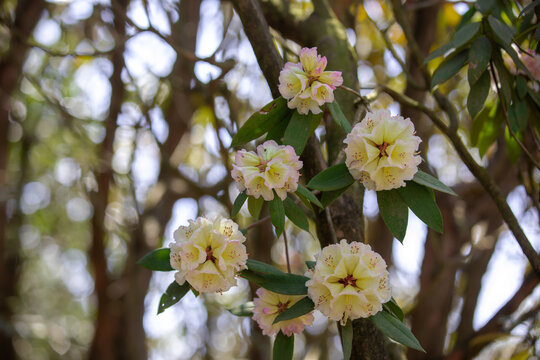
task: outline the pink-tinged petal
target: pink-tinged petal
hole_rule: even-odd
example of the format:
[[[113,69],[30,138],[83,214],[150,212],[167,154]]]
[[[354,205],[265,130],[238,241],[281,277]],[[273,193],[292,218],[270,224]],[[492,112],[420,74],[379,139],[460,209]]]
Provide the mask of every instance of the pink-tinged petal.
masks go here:
[[[334,97],[333,90],[329,85],[316,81],[311,85],[312,94],[312,98],[320,107],[325,103],[330,103],[334,101]]]
[[[318,81],[326,84],[329,85],[334,89],[339,86],[343,84],[342,72],[338,71],[325,71],[319,76]]]
[[[304,90],[307,86],[308,81],[308,77],[306,73],[302,70],[301,64],[295,64],[288,62],[282,70],[281,70],[279,78],[279,88],[280,93],[284,98],[289,99],[293,97],[297,94]]]
[[[318,58],[317,49],[318,48],[315,47],[311,48],[302,48],[300,51],[299,55],[300,61],[305,72],[309,73],[317,68]]]

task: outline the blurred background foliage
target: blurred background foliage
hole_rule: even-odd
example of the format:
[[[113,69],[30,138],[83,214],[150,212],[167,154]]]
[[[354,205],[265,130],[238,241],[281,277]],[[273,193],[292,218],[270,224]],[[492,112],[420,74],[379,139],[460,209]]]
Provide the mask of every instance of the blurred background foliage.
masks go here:
[[[269,90],[231,2],[212,0],[167,0],[75,1],[5,0],[0,5],[0,124],[0,353],[3,359],[124,359],[266,359],[270,353],[270,342],[248,318],[235,317],[226,310],[249,300],[253,291],[243,279],[239,286],[221,295],[187,296],[177,305],[156,317],[158,298],[172,279],[172,274],[154,274],[134,263],[151,249],[169,244],[176,227],[199,215],[228,214],[238,192],[229,174],[234,153],[229,145],[233,134],[251,113],[272,99]],[[426,168],[456,190],[461,198],[437,197],[446,223],[443,237],[430,232],[412,215],[404,245],[396,244],[379,218],[372,191],[364,196],[367,238],[390,265],[394,296],[406,311],[413,330],[429,354],[409,353],[411,359],[460,359],[475,356],[484,359],[523,359],[539,356],[538,279],[530,275],[525,259],[494,208],[448,142],[417,110],[401,108],[390,96],[375,90],[381,83],[435,108],[434,100],[407,86],[406,71],[416,75],[402,28],[395,22],[391,3],[383,0],[330,1],[358,58],[357,75],[361,91],[371,102],[371,108],[387,107],[412,118],[423,141],[421,146]],[[476,148],[469,147],[478,162],[487,167],[507,198],[531,241],[539,248],[538,185],[540,174],[519,152],[511,163],[503,150],[504,136],[498,136],[481,157]],[[425,54],[448,42],[471,2],[419,0],[404,3]],[[335,359],[342,355],[336,327],[321,316],[297,341],[294,349],[299,359]],[[269,223],[249,231],[248,246],[250,257],[284,267],[283,244],[275,241]],[[460,136],[469,145],[472,122],[466,108],[469,87],[464,70],[439,87],[459,111]],[[288,223],[293,272],[304,273],[304,263],[320,249],[314,222],[310,234]],[[262,1],[285,8],[290,15],[304,20],[315,10],[312,2],[300,0]],[[286,60],[293,60],[301,45],[289,40],[278,27],[271,29],[276,45]],[[243,228],[254,221],[245,208],[236,219]],[[316,131],[324,150],[326,130],[323,125]],[[428,65],[433,71],[443,59],[439,57]],[[394,358],[403,356],[402,348],[395,350]],[[489,320],[495,325],[482,333]],[[387,47],[391,43],[398,60]]]

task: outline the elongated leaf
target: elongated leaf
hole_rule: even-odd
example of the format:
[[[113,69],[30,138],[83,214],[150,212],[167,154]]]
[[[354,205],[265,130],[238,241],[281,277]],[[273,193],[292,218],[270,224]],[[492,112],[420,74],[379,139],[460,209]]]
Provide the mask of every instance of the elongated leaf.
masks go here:
[[[491,15],[488,15],[488,22],[496,37],[502,44],[506,45],[510,45],[512,41],[512,38],[514,34],[514,29],[509,27],[509,26],[502,22],[498,19]]]
[[[414,175],[414,176],[412,181],[430,188],[442,192],[452,195],[457,196],[457,195],[453,190],[443,183],[436,178],[420,170]]]
[[[468,59],[468,48],[443,61],[435,71],[432,78],[431,84],[431,88],[439,84],[443,83],[452,77],[467,63]]]
[[[260,261],[251,259],[247,259],[246,264],[248,268],[250,271],[259,273],[264,274],[275,274],[279,275],[283,274],[283,272],[273,266],[270,265]]]
[[[287,106],[287,102],[284,98],[279,97],[263,107],[262,109],[250,116],[250,117],[246,122],[238,131],[232,140],[231,147],[236,147],[244,144],[261,136],[270,130],[275,126],[279,124],[279,122],[286,118],[290,111]]]
[[[489,71],[484,71],[483,75],[480,78],[477,82],[472,85],[467,99],[467,107],[473,120],[483,107],[489,93],[491,82],[491,77]]]
[[[432,52],[425,58],[424,63],[425,64],[426,64],[430,61],[438,57],[442,56],[453,48],[453,46],[452,42],[448,42],[443,45]]]
[[[327,106],[335,122],[342,126],[344,130],[349,134],[352,129],[352,127],[350,123],[345,116],[340,107],[336,99],[334,102],[328,104]]]
[[[248,194],[247,196],[246,191],[242,191],[244,192],[239,193],[236,199],[235,199],[231,213],[231,217],[233,217],[234,218],[238,213],[247,199],[248,198]]]
[[[406,233],[408,220],[408,208],[396,189],[393,190],[377,191],[377,200],[380,214],[385,223],[395,238],[396,237],[402,243]]]
[[[305,263],[308,269],[314,269],[315,265],[316,265],[316,261],[305,261]]]
[[[382,332],[390,338],[401,344],[414,349],[425,352],[425,351],[412,333],[402,322],[392,315],[383,311],[381,311],[374,315],[369,318],[376,327]]]
[[[299,184],[298,183],[298,187],[296,193],[299,197],[303,197],[310,202],[321,208],[323,208],[323,207],[318,198],[309,190],[303,186]]]
[[[250,302],[245,303],[235,307],[227,309],[229,312],[236,316],[243,317],[243,316],[250,317],[253,315],[254,304],[251,300]]]
[[[275,323],[296,318],[306,314],[314,310],[314,304],[312,300],[308,297],[304,297],[292,306],[280,314],[274,319],[273,323]]]
[[[511,45],[503,45],[504,50],[508,53],[515,65],[532,79],[535,77],[530,73],[530,72],[528,68],[526,67],[517,53]]]
[[[485,15],[490,13],[495,4],[495,0],[479,0],[476,2],[476,6],[481,13]]]
[[[294,149],[297,155],[300,155],[304,149],[309,137],[313,134],[315,130],[321,121],[322,113],[318,114],[314,114],[310,113],[306,115],[302,115],[295,111],[292,115],[284,134],[283,141],[284,145],[291,145]]]
[[[294,348],[294,334],[289,337],[285,335],[280,331],[279,331],[274,342],[273,351],[273,360],[292,360],[293,356]]]
[[[283,202],[285,214],[295,225],[304,230],[309,232],[309,222],[306,216],[303,211],[291,198],[287,197]]]
[[[346,325],[341,327],[341,335],[343,351],[344,356],[344,360],[349,360],[351,356],[352,351],[353,329],[352,322],[349,318],[346,324]]]
[[[279,238],[284,229],[285,219],[285,214],[283,202],[275,193],[274,195],[274,199],[269,202],[269,209],[271,221],[274,226],[276,230],[276,233]]]
[[[277,293],[289,295],[307,295],[307,288],[304,284],[310,279],[305,276],[280,272],[280,274],[259,273],[248,269],[249,270],[244,270],[238,275],[266,289]]]
[[[441,213],[437,205],[432,191],[424,186],[412,181],[408,181],[406,186],[398,189],[399,194],[407,205],[419,219],[431,228],[440,233],[443,231],[443,222]]]
[[[480,112],[480,114],[474,119],[471,134],[472,145],[478,148],[480,156],[483,157],[488,149],[496,140],[501,130],[502,125],[504,122],[504,115],[500,106],[495,106],[492,108],[486,108]]]
[[[516,78],[516,90],[517,94],[520,99],[524,99],[527,94],[528,90],[527,81],[522,75],[518,75]]]
[[[527,127],[529,115],[529,111],[528,106],[526,102],[522,100],[515,100],[511,105],[508,111],[508,114],[510,125],[515,134],[524,131]]]
[[[511,101],[513,97],[512,90],[512,82],[513,76],[509,72],[504,63],[501,56],[499,52],[495,52],[493,58],[493,62],[497,71],[499,81],[499,85],[502,97],[507,107],[508,108]]]
[[[266,140],[273,140],[277,142],[279,144],[283,144],[283,138],[291,117],[294,112],[289,112],[280,122],[271,129],[269,130],[265,139]]]
[[[258,219],[263,205],[264,204],[264,200],[262,196],[257,199],[251,196],[248,199],[248,209],[253,218]]]
[[[458,30],[460,29],[468,23],[472,19],[476,12],[476,8],[473,6],[471,6],[468,11],[465,12],[461,18],[459,23],[456,28]]]
[[[529,4],[524,8],[522,10],[519,15],[520,17],[523,16],[529,12],[531,12],[535,7],[540,5],[540,0],[535,0]]]
[[[349,172],[346,165],[343,163],[328,168],[315,176],[311,179],[307,185],[307,187],[318,190],[325,191],[331,191],[341,189],[350,185],[355,181]]]
[[[392,296],[391,300],[384,304],[383,303],[384,310],[392,314],[396,317],[401,321],[403,321],[404,317],[404,315],[403,311],[399,306],[393,297]]]
[[[189,285],[186,281],[183,285],[179,285],[176,281],[173,281],[168,287],[164,294],[161,296],[158,308],[157,314],[159,314],[182,299],[190,289]]]
[[[170,264],[170,248],[162,248],[154,250],[147,254],[137,262],[137,264],[154,271],[170,271],[174,270]]]
[[[465,25],[460,29],[456,32],[452,39],[452,43],[453,47],[458,48],[465,44],[473,38],[478,32],[480,28],[481,22],[473,22]]]
[[[492,51],[491,43],[487,37],[482,35],[475,40],[472,45],[469,54],[468,80],[471,87],[479,80],[482,75],[487,69],[489,62],[491,58],[491,49]]]
[[[326,191],[322,192],[321,198],[321,202],[324,208],[328,206],[334,201],[347,191],[350,186],[351,185],[348,186],[337,190],[331,191]]]

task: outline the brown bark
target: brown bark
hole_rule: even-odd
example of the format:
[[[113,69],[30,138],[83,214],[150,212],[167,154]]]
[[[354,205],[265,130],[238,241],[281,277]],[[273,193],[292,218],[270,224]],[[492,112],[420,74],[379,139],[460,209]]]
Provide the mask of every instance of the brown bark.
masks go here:
[[[14,331],[11,327],[11,321],[12,311],[8,304],[8,299],[15,295],[16,289],[19,257],[17,240],[15,236],[8,235],[8,220],[6,210],[7,201],[10,196],[7,170],[8,154],[8,139],[10,104],[11,95],[20,81],[25,56],[29,47],[27,42],[40,17],[45,5],[45,1],[39,0],[19,1],[16,8],[14,22],[10,28],[11,39],[8,52],[0,62],[0,322],[6,325],[0,333],[0,352],[5,359],[15,359],[15,354],[12,341]],[[11,233],[16,234],[17,230]]]
[[[105,137],[101,145],[99,156],[100,162],[96,171],[98,191],[90,196],[94,210],[94,214],[92,218],[92,241],[89,254],[94,274],[95,292],[97,296],[97,317],[94,337],[90,348],[89,359],[111,360],[121,358],[118,354],[117,340],[121,332],[119,321],[122,309],[118,296],[111,291],[112,280],[107,271],[107,263],[105,251],[105,246],[107,234],[104,224],[106,210],[108,203],[109,193],[113,179],[112,163],[114,138],[117,127],[117,118],[120,113],[124,95],[124,86],[121,76],[124,66],[124,55],[125,25],[124,20],[128,0],[117,1],[115,8],[114,30],[116,45],[112,55],[113,72],[110,79],[111,87],[111,95],[109,111],[105,124]]]

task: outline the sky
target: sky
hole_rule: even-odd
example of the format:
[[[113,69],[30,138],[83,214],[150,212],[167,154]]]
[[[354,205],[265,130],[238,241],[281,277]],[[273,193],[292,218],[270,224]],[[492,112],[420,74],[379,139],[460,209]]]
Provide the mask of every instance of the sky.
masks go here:
[[[485,277],[474,322],[476,328],[482,326],[515,291],[519,285],[527,262],[512,235],[506,229],[501,236]],[[156,273],[153,277],[149,294],[146,299],[147,313],[143,321],[149,336],[155,338],[175,334],[174,350],[179,352],[193,348],[193,342],[199,341],[189,333],[181,336],[177,330],[180,324],[187,322],[196,326],[205,326],[206,313],[201,302],[190,294],[183,299],[180,304],[156,316],[155,311],[161,295],[173,278],[173,273]],[[175,52],[162,40],[150,32],[144,32],[130,39],[126,45],[126,65],[131,75],[142,82],[152,82],[149,72],[161,77],[169,75],[176,58]],[[421,267],[426,227],[414,214],[410,213],[408,230],[403,245],[394,239],[395,270],[392,277],[394,283],[409,286],[417,284]],[[86,96],[89,117],[100,118],[107,110],[110,93],[110,86],[107,79],[112,70],[107,61],[96,60],[79,68],[75,80]],[[215,0],[205,0],[202,5],[196,53],[200,58],[211,55],[219,45],[224,20],[219,15],[219,2]],[[158,173],[157,148],[151,141],[143,142],[136,150],[133,171],[139,189],[138,196],[143,197],[148,187],[154,183]],[[538,214],[532,210],[526,210],[524,188],[518,187],[508,197],[509,203],[529,238],[533,240],[536,250],[540,249],[540,234],[538,228]],[[443,175],[441,179],[450,186],[457,181],[457,175],[469,172],[452,159],[440,158],[447,155],[445,139],[436,137],[430,141],[429,159]],[[197,212],[197,203],[192,199],[180,199],[175,205],[165,233],[165,246],[172,240],[172,233],[178,226],[187,224],[188,219],[193,219]],[[255,93],[254,105],[261,106],[272,99],[263,80],[252,78],[235,78],[233,74],[228,80],[236,83],[241,94],[246,98]],[[60,29],[57,23],[51,20],[41,20],[34,34],[36,41],[46,46],[54,44],[60,36]],[[92,8],[88,0],[75,0],[67,8],[66,19],[83,20],[90,15]],[[165,16],[155,4],[155,0],[151,0],[150,15],[152,25],[167,35],[170,31]],[[196,62],[195,75],[203,82],[207,82],[219,75],[219,69],[204,62]],[[58,181],[70,183],[70,174],[81,170],[67,157],[56,168]],[[140,1],[132,1],[128,15],[138,26],[145,27],[149,24]],[[243,63],[256,68],[255,74],[260,76],[255,57],[248,43],[246,39],[241,43],[239,57]],[[153,131],[158,139],[166,138],[167,130],[161,111],[155,111],[151,113]],[[365,199],[365,211],[368,216],[376,214],[377,210],[375,192],[367,191]],[[373,69],[360,62],[358,72],[360,82],[364,84],[373,78]],[[77,198],[71,207],[82,209],[82,213],[73,212],[72,216],[87,217],[92,214],[84,200]],[[207,148],[217,152],[217,139],[208,128],[204,133],[203,140]],[[389,74],[396,75],[401,71],[396,61],[385,56]],[[25,185],[32,188],[25,192],[28,196],[45,191],[37,182]],[[120,154],[117,159],[115,169],[125,168],[130,157]],[[29,206],[42,206],[41,201],[47,194],[26,201]],[[399,112],[398,104],[391,104],[390,109],[395,114]],[[348,32],[349,38],[353,46],[355,40],[353,32]],[[156,359],[165,357],[166,352],[152,355]],[[102,47],[107,50],[107,39],[104,38]],[[95,142],[100,141],[100,134],[95,134]],[[232,292],[240,291],[244,285]],[[447,164],[456,167],[449,169]]]

